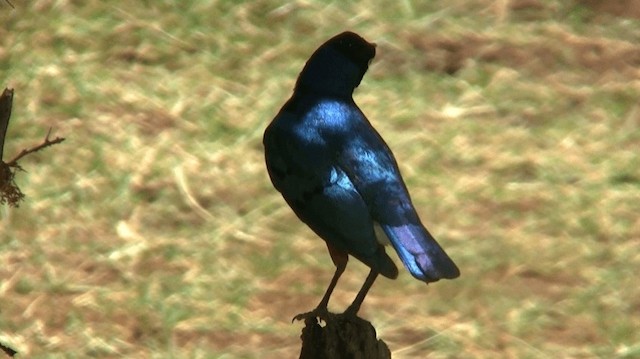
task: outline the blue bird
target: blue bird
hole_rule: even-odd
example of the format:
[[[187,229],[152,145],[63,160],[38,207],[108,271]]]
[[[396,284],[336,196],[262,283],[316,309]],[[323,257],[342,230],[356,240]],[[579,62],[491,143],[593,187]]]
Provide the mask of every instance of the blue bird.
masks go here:
[[[385,142],[355,103],[352,97],[375,55],[376,47],[353,32],[344,32],[330,39],[316,50],[306,63],[297,80],[292,97],[287,101],[265,131],[263,140],[267,170],[274,186],[299,218],[325,241],[336,269],[335,273],[320,303],[313,311],[296,316],[293,320],[314,317],[326,318],[328,302],[338,280],[346,268],[349,254],[365,263],[371,270],[360,291],[345,313],[356,315],[367,293],[379,274],[392,279],[398,277],[398,269],[385,250],[384,245],[390,243],[409,272],[416,278],[427,283],[437,281],[442,278],[451,279],[458,277],[460,273],[458,268],[422,224],[412,203],[393,154]]]

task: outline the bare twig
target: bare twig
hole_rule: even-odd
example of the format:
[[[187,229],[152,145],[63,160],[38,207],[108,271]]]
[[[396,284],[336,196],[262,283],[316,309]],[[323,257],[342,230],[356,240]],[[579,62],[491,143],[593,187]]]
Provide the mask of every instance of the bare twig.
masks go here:
[[[18,352],[13,349],[1,343],[0,344],[0,349],[6,353],[9,357],[14,357],[16,353]]]
[[[14,9],[15,9],[14,5],[8,0],[5,0],[6,3],[10,5],[8,6],[10,6]]]
[[[5,89],[0,96],[0,205],[6,203],[10,206],[17,207],[19,203],[24,197],[24,195],[14,181],[15,172],[22,169],[18,163],[19,160],[29,154],[58,143],[64,141],[64,138],[58,137],[50,140],[51,128],[50,128],[43,142],[31,148],[24,149],[16,156],[11,160],[5,163],[2,159],[3,155],[3,149],[12,108],[13,95],[14,93],[12,89]]]
[[[10,167],[19,167],[17,163],[18,160],[31,153],[36,152],[42,149],[64,141],[66,139],[62,137],[57,137],[51,140],[50,137],[51,131],[52,129],[50,128],[43,142],[31,148],[23,149],[15,158],[5,163]]]

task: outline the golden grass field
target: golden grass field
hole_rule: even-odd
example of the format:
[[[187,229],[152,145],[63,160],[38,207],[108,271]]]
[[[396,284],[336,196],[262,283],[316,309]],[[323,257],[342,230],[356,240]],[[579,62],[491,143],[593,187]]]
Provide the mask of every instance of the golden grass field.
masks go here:
[[[301,323],[290,323],[293,316],[316,306],[334,270],[324,243],[299,221],[267,180],[261,144],[263,130],[290,95],[297,75],[309,55],[328,38],[348,28],[378,44],[378,54],[354,98],[393,149],[423,222],[462,269],[461,278],[425,286],[403,270],[397,280],[378,279],[359,314],[371,322],[397,358],[640,358],[640,1],[474,0],[325,2],[316,0],[284,1],[152,1],[126,2],[55,0],[0,2],[0,86],[15,89],[13,112],[5,146],[5,157],[42,141],[49,127],[66,141],[24,158],[15,180],[27,197],[18,208],[0,207],[0,342],[17,350],[20,358],[295,358],[299,352]],[[366,276],[367,267],[352,259],[328,307],[334,312],[345,310]]]

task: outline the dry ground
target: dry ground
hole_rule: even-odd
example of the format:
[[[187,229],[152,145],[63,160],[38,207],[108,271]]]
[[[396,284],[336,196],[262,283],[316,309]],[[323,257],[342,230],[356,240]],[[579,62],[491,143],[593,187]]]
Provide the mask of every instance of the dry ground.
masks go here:
[[[318,45],[336,33],[349,28],[378,43],[378,55],[355,98],[395,152],[422,219],[462,269],[461,278],[424,287],[404,271],[397,281],[378,280],[364,304],[361,315],[372,322],[397,358],[640,358],[640,157],[640,1],[477,0],[334,3],[310,0],[289,2],[171,1],[117,3],[42,0],[29,2],[12,1],[15,9],[0,1],[0,83],[17,91],[5,152],[10,155],[42,138],[49,126],[67,141],[25,159],[16,180],[27,197],[18,209],[0,208],[0,342],[17,349],[23,357],[284,358],[298,354],[300,324],[290,324],[291,317],[316,305],[333,271],[323,243],[298,221],[270,185],[262,162],[261,132],[287,98],[304,61]],[[336,312],[347,307],[366,275],[366,267],[352,260],[329,306]]]

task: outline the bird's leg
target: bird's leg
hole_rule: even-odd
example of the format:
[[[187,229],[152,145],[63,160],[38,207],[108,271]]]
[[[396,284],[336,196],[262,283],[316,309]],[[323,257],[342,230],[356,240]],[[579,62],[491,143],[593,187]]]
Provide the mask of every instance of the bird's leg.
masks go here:
[[[333,262],[336,267],[336,270],[330,283],[322,299],[316,308],[310,312],[298,314],[294,317],[292,321],[319,317],[325,320],[328,316],[328,310],[327,308],[330,297],[340,277],[345,270],[348,260],[348,254],[334,248],[327,243],[328,248]]]
[[[343,314],[347,315],[351,315],[355,316],[359,310],[362,303],[369,290],[373,284],[377,277],[379,273],[372,268],[362,287],[356,296],[356,297],[352,303]]]

